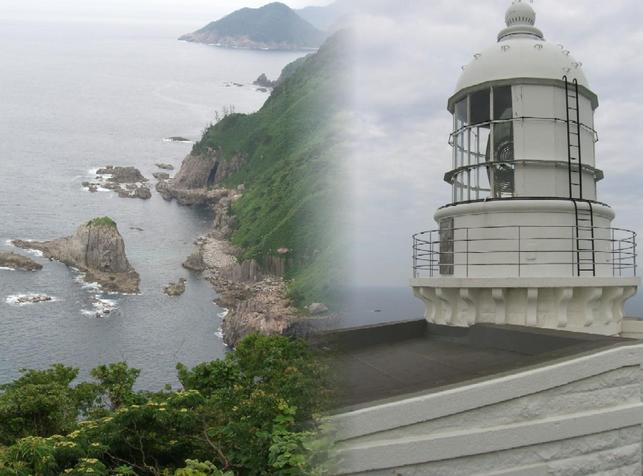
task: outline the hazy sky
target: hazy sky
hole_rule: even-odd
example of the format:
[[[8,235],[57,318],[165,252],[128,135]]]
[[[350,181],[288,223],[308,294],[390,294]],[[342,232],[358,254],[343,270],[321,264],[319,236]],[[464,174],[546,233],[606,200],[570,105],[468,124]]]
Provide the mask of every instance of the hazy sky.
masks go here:
[[[0,0],[0,19],[43,19],[47,20],[114,19],[156,22],[193,23],[197,25],[213,20],[242,7],[257,7],[270,2],[265,0]],[[311,5],[324,5],[330,3],[330,0],[290,0],[285,3],[294,8],[299,8]]]
[[[399,0],[369,0],[362,2],[370,12],[358,17],[357,78],[357,109],[353,133],[355,138],[353,217],[354,230],[353,267],[359,284],[407,285],[411,272],[411,236],[414,232],[437,228],[432,216],[436,209],[450,200],[450,187],[442,179],[452,160],[447,142],[452,123],[446,108],[447,98],[452,94],[462,66],[472,59],[473,54],[493,44],[499,31],[504,25],[504,14],[511,0],[443,0],[421,1]],[[537,0],[533,5],[537,13],[536,24],[550,41],[563,44],[577,60],[582,62],[591,87],[599,96],[600,106],[596,113],[596,126],[600,139],[597,145],[597,166],[605,171],[606,179],[598,184],[599,199],[612,205],[617,215],[614,225],[643,232],[643,169],[639,155],[643,147],[641,116],[643,112],[643,33],[639,20],[643,17],[643,3],[638,0],[613,0],[609,2],[590,2],[586,0]]]

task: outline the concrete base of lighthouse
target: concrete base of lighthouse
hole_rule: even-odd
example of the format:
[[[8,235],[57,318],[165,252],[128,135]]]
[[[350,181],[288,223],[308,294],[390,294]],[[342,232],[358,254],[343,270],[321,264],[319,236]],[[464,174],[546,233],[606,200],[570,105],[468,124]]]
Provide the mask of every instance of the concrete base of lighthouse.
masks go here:
[[[584,277],[566,278],[477,278],[434,277],[430,278],[413,278],[411,283],[415,296],[422,300],[426,305],[425,318],[429,323],[460,327],[468,327],[478,323],[508,324],[607,335],[620,335],[622,331],[623,307],[626,300],[635,294],[639,284],[639,278],[634,277],[620,278]]]

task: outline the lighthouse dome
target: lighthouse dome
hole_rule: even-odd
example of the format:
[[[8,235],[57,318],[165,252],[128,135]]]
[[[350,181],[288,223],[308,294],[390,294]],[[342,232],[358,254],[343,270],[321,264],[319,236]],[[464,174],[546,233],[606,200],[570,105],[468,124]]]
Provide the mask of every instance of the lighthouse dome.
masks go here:
[[[571,80],[576,78],[580,86],[590,88],[582,68],[582,64],[572,57],[569,51],[561,45],[553,44],[545,40],[541,31],[535,26],[536,15],[531,5],[523,1],[517,0],[510,6],[505,15],[506,27],[500,31],[496,44],[474,55],[473,60],[465,66],[456,86],[456,92],[473,86],[491,81],[521,79],[559,80],[565,75]]]

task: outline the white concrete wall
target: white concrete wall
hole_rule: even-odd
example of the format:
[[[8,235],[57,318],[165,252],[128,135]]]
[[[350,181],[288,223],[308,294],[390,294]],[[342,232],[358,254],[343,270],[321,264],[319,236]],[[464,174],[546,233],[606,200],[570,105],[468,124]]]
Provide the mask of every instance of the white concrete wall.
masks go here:
[[[595,474],[641,475],[641,454],[643,411],[641,400],[641,363],[643,359],[643,344],[608,349],[594,353],[456,387],[379,404],[334,416],[331,420],[338,430],[340,464],[336,474],[469,476],[474,475],[556,475],[575,476]]]
[[[459,205],[440,209],[434,217],[437,222],[450,218],[454,218],[455,239],[461,241],[454,243],[455,257],[454,275],[458,277],[570,277],[575,275],[575,254],[571,251],[576,248],[575,235],[575,216],[572,202],[565,200],[512,200],[508,201],[494,201]],[[610,231],[599,228],[610,228],[614,215],[612,208],[595,204],[594,214],[595,237],[597,276],[612,276],[613,272],[610,236]],[[520,245],[520,267],[518,259],[519,242],[517,225],[522,225]],[[469,240],[487,240],[467,242],[465,228],[469,228]],[[503,265],[481,266],[479,265],[498,263]],[[541,263],[563,263],[545,265]],[[488,228],[484,227],[507,227],[503,228]],[[529,238],[548,238],[539,240]],[[489,251],[495,252],[482,254]]]
[[[623,330],[623,309],[625,301],[635,294],[639,283],[638,278],[600,278],[596,277],[578,278],[459,278],[415,278],[410,282],[415,296],[425,303],[425,317],[428,322],[443,325],[466,327],[479,323],[508,324],[607,335],[620,335]]]

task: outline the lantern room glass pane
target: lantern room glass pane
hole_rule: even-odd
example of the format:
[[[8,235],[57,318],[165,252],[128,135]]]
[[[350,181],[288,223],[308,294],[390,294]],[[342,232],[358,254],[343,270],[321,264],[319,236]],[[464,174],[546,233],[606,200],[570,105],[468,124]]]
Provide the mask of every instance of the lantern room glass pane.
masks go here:
[[[494,120],[499,121],[494,123],[493,132],[493,155],[491,156],[494,163],[489,172],[494,176],[490,177],[490,181],[493,185],[493,197],[498,198],[512,197],[515,191],[514,168],[514,146],[513,123],[511,120],[513,116],[511,85],[510,86],[497,87],[493,89],[493,112]]]
[[[463,167],[467,153],[468,144],[467,137],[467,131],[462,129],[468,125],[468,100],[466,98],[456,103],[455,109],[455,127],[456,129],[454,138],[455,154],[455,168]]]
[[[512,97],[511,86],[504,86],[500,87],[494,87],[493,91],[494,113],[494,120],[507,119],[511,119],[513,115],[512,106]]]
[[[470,124],[477,124],[489,122],[490,118],[490,92],[488,88],[487,90],[478,91],[471,94],[470,99]]]

